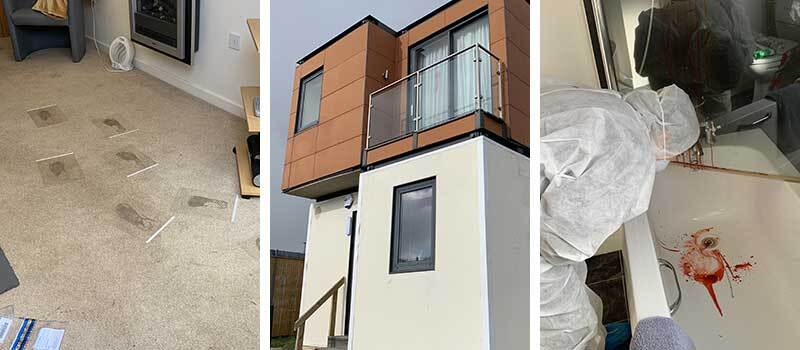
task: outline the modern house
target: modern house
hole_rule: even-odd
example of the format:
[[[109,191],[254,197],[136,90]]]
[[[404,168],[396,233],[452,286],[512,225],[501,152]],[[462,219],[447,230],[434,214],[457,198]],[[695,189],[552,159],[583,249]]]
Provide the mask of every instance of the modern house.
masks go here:
[[[284,193],[316,200],[310,205],[300,315],[297,323],[297,349],[334,348],[362,350],[391,349],[523,349],[529,347],[529,221],[530,29],[529,4],[526,0],[453,0],[401,30],[394,30],[369,15],[297,62],[282,185]]]

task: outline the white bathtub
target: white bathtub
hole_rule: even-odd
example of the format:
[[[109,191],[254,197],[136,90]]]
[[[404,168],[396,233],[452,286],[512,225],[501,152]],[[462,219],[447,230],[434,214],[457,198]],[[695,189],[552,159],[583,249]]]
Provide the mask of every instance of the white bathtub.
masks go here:
[[[659,267],[658,258],[666,260],[676,268],[682,299],[679,307],[672,317],[693,339],[698,349],[800,349],[800,250],[800,203],[798,185],[770,179],[702,170],[698,171],[671,164],[665,171],[657,175],[649,212],[625,224],[624,253],[629,310],[632,327],[641,319],[652,316],[669,316],[668,304],[676,299],[678,290],[671,271]],[[753,263],[752,269],[739,271],[740,281],[723,279],[713,285],[722,314],[717,309],[705,286],[682,273],[681,254],[661,247],[660,239],[668,249],[681,248],[687,234],[709,227],[719,236],[717,248],[731,265],[746,262]],[[752,166],[777,173],[786,171],[777,168],[774,149],[745,149],[717,147],[715,156],[725,158],[734,153],[738,156],[746,155],[745,161]],[[758,134],[746,134],[760,143]],[[756,129],[745,133],[761,133]],[[732,277],[727,270],[726,277]]]

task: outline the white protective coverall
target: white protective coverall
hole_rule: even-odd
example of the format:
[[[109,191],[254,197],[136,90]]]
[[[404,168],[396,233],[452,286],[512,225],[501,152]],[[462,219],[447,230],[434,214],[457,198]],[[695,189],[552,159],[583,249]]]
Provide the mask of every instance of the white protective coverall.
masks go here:
[[[602,302],[586,285],[586,259],[594,255],[601,243],[624,223],[647,210],[655,176],[657,160],[661,162],[690,148],[698,139],[700,130],[694,108],[688,95],[674,85],[656,91],[640,89],[623,96],[614,91],[584,89],[543,80],[541,99],[541,241],[540,261],[541,265],[541,348],[557,350],[574,349],[603,349],[605,331],[601,324]]]

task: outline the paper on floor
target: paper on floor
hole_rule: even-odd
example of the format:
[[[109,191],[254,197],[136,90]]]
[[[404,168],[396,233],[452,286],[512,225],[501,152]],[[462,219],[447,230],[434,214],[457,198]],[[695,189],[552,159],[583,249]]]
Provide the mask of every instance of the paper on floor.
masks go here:
[[[59,350],[61,345],[65,330],[61,329],[41,328],[34,344],[34,350]]]

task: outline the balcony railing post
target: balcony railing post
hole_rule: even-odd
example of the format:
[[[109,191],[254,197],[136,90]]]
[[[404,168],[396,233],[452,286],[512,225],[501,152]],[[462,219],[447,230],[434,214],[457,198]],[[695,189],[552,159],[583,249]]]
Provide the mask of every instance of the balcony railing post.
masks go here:
[[[475,103],[475,111],[479,111],[481,108],[481,102],[480,79],[480,60],[479,45],[477,42],[474,46],[474,51],[475,73],[476,80]]]
[[[504,121],[504,111],[503,102],[504,104],[503,95],[503,74],[502,63],[498,60],[497,64],[498,68],[497,70],[498,80],[498,99],[497,104],[498,102],[499,118]]]
[[[422,84],[420,77],[420,71],[417,71],[415,75],[414,102],[415,102],[414,111],[414,132],[418,132],[420,129],[420,123],[421,119],[420,114],[420,88]]]
[[[371,119],[373,107],[373,94],[370,94],[369,100],[367,130],[367,138],[366,143],[367,147],[365,148],[370,148],[371,144],[370,145],[371,133]]]

